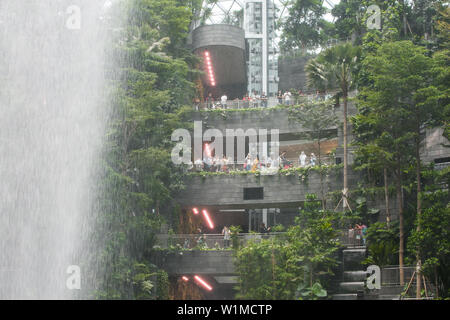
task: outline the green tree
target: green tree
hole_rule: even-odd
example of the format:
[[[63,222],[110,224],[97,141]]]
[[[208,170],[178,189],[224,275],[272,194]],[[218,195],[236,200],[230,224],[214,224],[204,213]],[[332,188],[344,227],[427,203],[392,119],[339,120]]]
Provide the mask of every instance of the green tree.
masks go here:
[[[280,46],[284,51],[288,51],[292,49],[304,49],[320,46],[318,45],[324,44],[328,37],[327,33],[331,26],[323,17],[326,11],[322,0],[294,0],[288,10],[288,16],[285,21],[281,24],[282,33]]]
[[[305,68],[307,75],[309,87],[325,90],[339,88],[343,101],[343,132],[344,164],[344,179],[343,188],[344,192],[348,192],[348,123],[348,117],[347,115],[349,91],[355,87],[359,65],[360,47],[355,47],[349,43],[345,43],[328,49],[323,52],[316,58],[309,61]],[[348,208],[348,203],[346,198],[344,198],[344,208]]]
[[[420,219],[422,208],[421,196],[422,190],[422,183],[420,150],[423,134],[423,129],[428,126],[437,124],[435,120],[439,118],[438,113],[439,107],[442,103],[440,88],[435,86],[436,72],[436,62],[430,57],[426,55],[426,50],[413,44],[409,41],[383,43],[375,54],[367,56],[364,61],[364,67],[368,73],[372,85],[362,91],[364,103],[372,117],[365,120],[373,119],[372,129],[383,122],[383,126],[377,128],[380,138],[375,141],[377,147],[391,155],[397,164],[397,198],[401,198],[401,179],[405,156],[410,155],[414,161],[416,178],[417,198],[416,206],[418,219]],[[400,210],[400,237],[399,260],[400,266],[403,266],[403,256],[404,250],[402,206],[399,200]],[[420,248],[417,248],[417,261],[420,266]],[[420,230],[420,224],[416,227]],[[401,283],[403,278],[401,273]]]
[[[447,168],[441,171],[430,171],[426,172],[427,180],[431,180],[422,195],[424,207],[423,211],[416,221],[416,225],[421,227],[413,231],[409,241],[408,246],[412,251],[419,247],[421,251],[420,257],[423,261],[422,269],[424,274],[429,279],[434,279],[434,283],[437,290],[437,296],[442,297],[450,297],[450,228],[450,193],[442,187],[450,182],[450,169]]]
[[[332,129],[338,126],[339,121],[334,109],[332,102],[328,100],[320,103],[307,103],[295,108],[289,109],[289,118],[301,124],[305,128],[309,130],[304,133],[308,139],[314,141],[317,145],[318,164],[322,167],[322,158],[321,143],[336,136]],[[323,172],[321,169],[321,194],[323,209],[325,209],[325,197],[323,185]]]
[[[167,299],[168,276],[150,263],[149,251],[155,243],[155,235],[163,222],[175,224],[177,220],[173,213],[176,209],[172,204],[173,194],[182,187],[183,170],[172,164],[170,157],[172,145],[170,138],[172,131],[184,125],[182,118],[184,102],[191,101],[194,92],[192,80],[195,76],[190,70],[196,59],[183,47],[192,15],[192,9],[179,0],[166,0],[158,2],[146,0],[123,0],[115,3],[111,12],[111,41],[114,47],[108,72],[110,83],[112,116],[110,120],[103,159],[105,167],[99,186],[98,212],[93,242],[100,251],[97,256],[101,260],[93,262],[102,272],[95,285],[97,298],[142,299]]]
[[[313,195],[308,195],[308,200],[296,219],[296,224],[288,228],[287,234],[275,236],[270,239],[263,239],[259,242],[251,242],[237,251],[235,263],[237,272],[239,277],[237,298],[244,299],[295,299],[300,295],[306,298],[313,299],[326,296],[324,289],[329,285],[328,281],[338,263],[337,258],[337,251],[339,247],[337,240],[338,235],[333,226],[337,216],[335,213],[321,210],[321,202]]]

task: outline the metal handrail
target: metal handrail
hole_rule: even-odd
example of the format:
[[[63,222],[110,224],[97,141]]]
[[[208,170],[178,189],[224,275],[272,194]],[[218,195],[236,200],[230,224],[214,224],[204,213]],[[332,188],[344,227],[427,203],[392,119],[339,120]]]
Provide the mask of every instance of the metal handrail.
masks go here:
[[[158,234],[157,237],[159,247],[166,248],[172,245],[179,246],[185,249],[191,249],[197,247],[218,248],[223,249],[231,246],[231,240],[233,236],[230,236],[229,243],[225,243],[224,235],[220,234]],[[251,240],[260,240],[283,234],[283,232],[271,232],[269,233],[239,233],[237,236],[240,246]]]
[[[304,101],[315,101],[313,100],[322,101],[332,97],[334,93],[322,94],[318,95],[314,93],[310,94],[304,94],[296,98],[296,94],[292,94],[288,102],[284,97],[281,101],[276,97],[269,97],[265,99],[258,98],[242,99],[227,100],[225,103],[222,103],[220,99],[214,99],[214,101],[208,102],[202,102],[194,103],[194,109],[198,110],[231,109],[266,108],[270,108],[274,107],[278,105],[294,105],[300,103]]]

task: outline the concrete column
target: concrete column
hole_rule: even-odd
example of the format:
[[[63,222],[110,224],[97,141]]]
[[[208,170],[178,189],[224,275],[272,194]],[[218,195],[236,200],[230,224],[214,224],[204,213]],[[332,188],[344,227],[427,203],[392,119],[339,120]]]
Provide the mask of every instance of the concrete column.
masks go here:
[[[267,19],[268,15],[267,10],[267,1],[269,0],[262,0],[262,36],[263,34],[262,43],[262,90],[267,96],[268,94],[268,36]]]

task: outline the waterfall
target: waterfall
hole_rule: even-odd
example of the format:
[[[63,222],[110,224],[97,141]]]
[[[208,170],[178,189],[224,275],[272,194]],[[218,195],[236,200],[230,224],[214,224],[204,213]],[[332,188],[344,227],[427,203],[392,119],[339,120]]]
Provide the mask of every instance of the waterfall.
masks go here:
[[[95,198],[95,177],[99,167],[99,159],[108,116],[106,108],[105,71],[106,28],[102,13],[110,3],[104,0],[0,0],[0,299],[70,299],[79,296],[84,284],[84,277],[89,271],[80,258],[89,247],[85,240],[92,228],[88,220],[93,215],[92,204]],[[82,283],[79,290],[78,279]]]

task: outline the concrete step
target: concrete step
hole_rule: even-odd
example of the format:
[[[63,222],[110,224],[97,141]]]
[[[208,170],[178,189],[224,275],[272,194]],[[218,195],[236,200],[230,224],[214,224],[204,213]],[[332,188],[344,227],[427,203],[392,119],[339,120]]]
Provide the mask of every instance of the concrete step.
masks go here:
[[[367,277],[367,275],[366,271],[345,271],[343,275],[344,281],[348,282],[352,282],[356,281],[357,282],[361,281],[365,281]]]
[[[343,263],[344,271],[358,271],[362,270],[361,263],[366,257],[366,249],[344,249],[343,252]]]
[[[366,249],[358,248],[359,249],[355,249],[351,248],[353,249],[345,249],[343,250],[343,254],[344,258],[348,258],[352,259],[356,258],[360,258],[364,259],[366,255]]]
[[[378,300],[399,300],[400,295],[379,295],[378,298]]]
[[[361,250],[361,249],[365,250],[368,248],[365,246],[360,246],[354,245],[356,246],[349,245],[348,247],[347,245],[345,250]]]
[[[393,286],[383,286],[382,284],[380,291],[379,289],[379,294],[382,295],[400,295],[403,291],[404,287],[399,285]],[[415,292],[415,286],[411,286],[409,292]]]
[[[358,299],[357,294],[336,294],[331,298],[334,300],[356,300]]]
[[[339,284],[339,288],[341,292],[350,293],[356,293],[359,291],[364,291],[365,289],[365,283],[363,282],[342,282]]]

